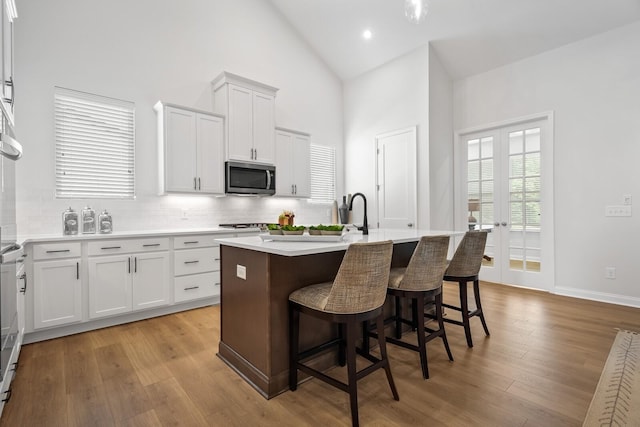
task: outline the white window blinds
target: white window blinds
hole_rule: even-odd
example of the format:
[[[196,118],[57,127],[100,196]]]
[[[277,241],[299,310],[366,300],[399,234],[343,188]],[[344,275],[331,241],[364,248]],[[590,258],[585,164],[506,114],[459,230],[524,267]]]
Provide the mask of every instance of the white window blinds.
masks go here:
[[[54,102],[56,153],[56,198],[114,198],[131,199],[135,198],[134,185],[134,103],[61,88],[55,88]]]
[[[336,197],[336,169],[335,148],[311,144],[310,158],[311,180],[311,200],[317,202],[333,202]]]

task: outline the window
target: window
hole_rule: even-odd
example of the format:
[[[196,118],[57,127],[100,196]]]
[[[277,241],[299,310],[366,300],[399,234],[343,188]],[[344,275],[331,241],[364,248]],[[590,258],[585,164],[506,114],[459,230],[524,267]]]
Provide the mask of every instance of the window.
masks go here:
[[[311,187],[311,201],[316,202],[333,202],[336,198],[336,171],[335,148],[311,144],[310,153]]]
[[[56,198],[110,198],[131,199],[135,198],[134,185],[134,103],[61,88],[55,88],[54,98],[56,155]]]

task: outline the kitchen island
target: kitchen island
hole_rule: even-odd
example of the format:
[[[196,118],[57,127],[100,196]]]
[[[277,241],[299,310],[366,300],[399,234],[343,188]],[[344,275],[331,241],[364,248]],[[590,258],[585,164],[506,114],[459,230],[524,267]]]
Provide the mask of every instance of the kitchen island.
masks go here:
[[[394,230],[377,229],[370,230],[368,236],[358,232],[346,232],[338,242],[316,241],[269,241],[267,236],[256,236],[218,239],[221,249],[221,330],[218,356],[237,372],[267,399],[275,396],[288,389],[288,297],[291,292],[310,284],[330,281],[334,279],[346,250],[351,243],[392,240],[394,244],[392,267],[406,266],[420,237],[426,235],[457,235],[463,232],[427,230]],[[307,348],[324,341],[338,333],[335,326],[307,316],[301,316],[300,347]],[[314,361],[317,369],[328,368],[336,363],[336,354],[329,352]]]

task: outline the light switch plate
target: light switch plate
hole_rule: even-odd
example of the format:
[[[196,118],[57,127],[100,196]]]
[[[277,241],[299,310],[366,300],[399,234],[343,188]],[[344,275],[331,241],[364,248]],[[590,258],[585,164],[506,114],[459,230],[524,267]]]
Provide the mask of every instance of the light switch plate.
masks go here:
[[[606,206],[605,211],[605,217],[628,217],[632,216],[632,210],[630,205],[616,205],[614,206]]]
[[[242,265],[237,264],[236,274],[238,278],[245,280],[246,280],[246,267]]]

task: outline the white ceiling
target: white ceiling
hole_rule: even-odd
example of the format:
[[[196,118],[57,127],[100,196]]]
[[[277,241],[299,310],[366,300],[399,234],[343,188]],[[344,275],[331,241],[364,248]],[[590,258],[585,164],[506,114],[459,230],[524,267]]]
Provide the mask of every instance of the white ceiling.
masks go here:
[[[274,5],[341,79],[350,79],[430,42],[445,67],[454,79],[475,74],[621,26],[640,19],[640,0],[428,0],[429,12],[425,21],[418,25],[408,22],[404,16],[404,0],[270,0]],[[365,28],[370,28],[375,36],[366,42],[361,35]]]

